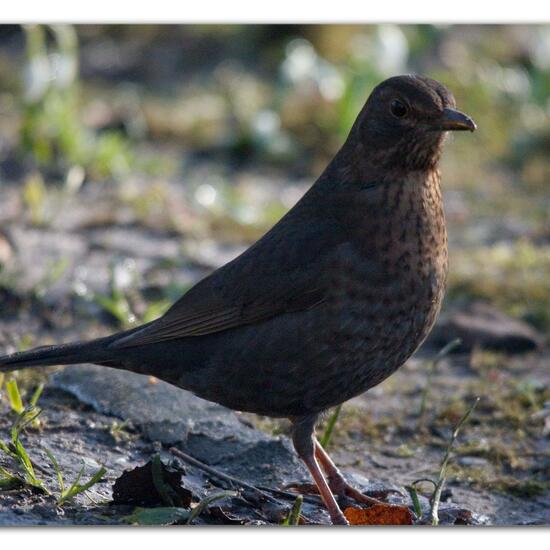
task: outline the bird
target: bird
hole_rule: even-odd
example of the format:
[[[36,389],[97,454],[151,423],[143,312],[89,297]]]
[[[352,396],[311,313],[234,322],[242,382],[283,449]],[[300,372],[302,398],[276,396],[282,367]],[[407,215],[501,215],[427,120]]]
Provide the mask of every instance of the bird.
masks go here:
[[[163,316],[142,326],[93,340],[41,347],[0,357],[0,372],[28,367],[90,363],[150,375],[231,409],[291,420],[293,447],[311,474],[333,524],[349,524],[335,497],[346,495],[368,505],[378,502],[350,485],[315,437],[315,426],[323,413],[379,384],[403,365],[426,339],[438,315],[445,290],[448,267],[447,235],[441,189],[439,164],[445,137],[450,131],[475,131],[476,125],[470,117],[457,109],[453,94],[441,83],[423,75],[407,74],[385,79],[372,90],[341,148],[302,198],[262,237],[240,255],[195,284]]]

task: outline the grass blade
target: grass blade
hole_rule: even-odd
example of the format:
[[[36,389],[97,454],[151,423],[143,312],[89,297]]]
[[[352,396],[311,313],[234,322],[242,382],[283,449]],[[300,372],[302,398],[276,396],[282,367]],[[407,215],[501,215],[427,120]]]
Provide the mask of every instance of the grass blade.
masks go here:
[[[8,490],[20,487],[25,485],[25,481],[19,477],[13,474],[6,469],[0,466],[0,490]]]
[[[187,524],[189,524],[205,510],[208,505],[218,500],[225,498],[238,496],[238,493],[231,491],[222,491],[209,495],[200,501],[195,508],[193,508],[191,512],[187,521]]]
[[[160,454],[157,453],[153,458],[152,463],[152,473],[153,483],[157,491],[166,505],[172,507],[174,506],[174,502],[169,493],[169,489],[164,482],[162,470],[162,466],[160,458]]]
[[[15,413],[20,414],[24,412],[24,407],[17,383],[16,379],[10,379],[6,384],[6,389],[8,396],[11,408]]]
[[[325,449],[328,447],[333,431],[341,410],[342,406],[341,404],[336,406],[328,421],[327,426],[320,440],[321,446]]]
[[[439,474],[432,499],[431,512],[431,522],[434,526],[439,524],[439,520],[438,513],[441,496],[443,488],[447,475],[447,468],[448,464],[454,444],[462,427],[466,423],[479,401],[479,397],[478,397],[457,424],[453,432],[446,448],[445,454],[441,463]]]
[[[40,383],[34,392],[29,402],[31,407],[35,407],[43,391],[44,387],[44,383]]]
[[[52,453],[48,449],[44,448],[44,450],[53,466],[55,472],[58,480],[59,490],[60,488],[60,493],[63,494],[65,489],[63,477],[57,461]]]
[[[301,513],[301,509],[303,504],[303,495],[298,495],[295,500],[292,507],[290,512],[286,519],[280,525],[289,526],[294,526],[299,525],[299,521]]]
[[[105,467],[101,466],[95,474],[87,482],[82,485],[79,482],[84,472],[84,465],[79,472],[76,479],[69,488],[62,494],[58,500],[58,505],[61,506],[66,502],[89,489],[94,485],[99,482],[107,471]]]
[[[425,412],[430,390],[431,390],[432,380],[438,366],[442,359],[443,359],[455,349],[462,344],[461,338],[456,338],[443,347],[437,354],[433,360],[428,365],[428,371],[426,383],[422,393],[418,416],[422,417]]]
[[[418,520],[421,520],[423,516],[422,510],[418,496],[417,490],[414,484],[405,487],[409,494],[411,498],[413,504],[413,508]]]

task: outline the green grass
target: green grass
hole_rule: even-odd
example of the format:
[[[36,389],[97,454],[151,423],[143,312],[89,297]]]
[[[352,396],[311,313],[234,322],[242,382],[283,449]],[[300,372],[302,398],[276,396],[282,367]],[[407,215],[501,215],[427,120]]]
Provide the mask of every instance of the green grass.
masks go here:
[[[49,495],[53,493],[44,480],[38,477],[35,467],[27,451],[20,438],[21,434],[27,427],[31,426],[36,429],[41,428],[37,418],[43,411],[36,405],[43,391],[44,385],[40,384],[31,396],[28,405],[24,405],[16,380],[12,379],[6,382],[6,390],[11,410],[17,416],[10,430],[10,438],[7,442],[0,440],[0,452],[10,458],[16,465],[13,471],[0,465],[0,490],[27,486],[35,490]],[[103,478],[106,470],[103,466],[86,482],[81,485],[80,481],[84,473],[84,466],[79,472],[75,480],[67,487],[57,460],[49,450],[44,448],[56,474],[58,485],[59,495],[56,499],[57,505],[61,507],[78,495],[84,493]]]
[[[299,525],[300,516],[301,514],[301,510],[303,503],[303,495],[298,495],[295,500],[291,509],[288,516],[282,521],[281,525],[288,526],[294,526]]]
[[[135,282],[136,274],[133,268],[134,263],[127,261],[121,261],[117,260],[112,263],[110,271],[109,292],[105,293],[94,292],[86,286],[78,286],[75,290],[78,296],[97,305],[112,317],[117,323],[119,327],[124,329],[134,327],[138,322],[130,301],[130,293],[135,291]]]
[[[80,184],[84,177],[99,180],[114,179],[119,180],[135,169],[158,171],[158,165],[149,157],[135,154],[134,145],[130,139],[117,130],[107,130],[99,134],[85,125],[82,119],[82,91],[78,73],[79,63],[79,47],[77,34],[73,25],[36,25],[24,25],[26,41],[26,65],[27,79],[25,93],[18,96],[21,122],[20,148],[40,169],[55,167],[68,175],[75,166],[81,174]],[[32,217],[35,222],[43,222],[41,199],[43,191],[35,179],[28,191],[28,199],[32,206]],[[56,56],[66,69],[60,74],[50,60]]]
[[[40,414],[41,410],[34,406],[30,406],[22,411],[17,417],[10,431],[10,437],[9,441],[0,441],[0,451],[12,459],[16,463],[17,471],[11,472],[2,466],[0,469],[1,476],[0,481],[0,486],[5,484],[12,485],[15,480],[22,486],[29,486],[43,493],[49,494],[49,491],[42,480],[37,477],[33,464],[27,452],[20,439],[20,435],[23,429],[32,423],[37,417]]]
[[[81,484],[80,481],[84,473],[84,465],[78,473],[74,481],[67,488],[62,472],[56,459],[49,449],[44,449],[55,471],[58,483],[59,496],[57,498],[57,505],[61,507],[68,502],[72,501],[77,495],[84,493],[90,489],[94,485],[100,482],[107,471],[103,466],[98,469],[87,482]]]
[[[320,439],[320,443],[323,448],[327,449],[329,445],[332,435],[335,426],[341,411],[342,405],[336,406],[330,416],[326,424],[326,426],[322,436]]]

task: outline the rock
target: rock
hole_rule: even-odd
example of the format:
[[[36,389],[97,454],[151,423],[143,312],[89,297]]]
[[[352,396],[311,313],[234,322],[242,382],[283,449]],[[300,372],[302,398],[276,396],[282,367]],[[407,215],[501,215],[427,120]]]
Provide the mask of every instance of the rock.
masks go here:
[[[52,386],[70,392],[82,402],[92,406],[98,412],[115,416],[131,422],[151,441],[158,441],[165,445],[179,445],[198,459],[212,465],[216,464],[259,443],[270,440],[269,436],[244,424],[235,413],[219,405],[200,399],[188,392],[161,381],[145,376],[109,368],[86,365],[68,368],[52,376]],[[205,447],[205,438],[212,442]]]
[[[525,322],[510,317],[488,304],[477,302],[471,305],[465,310],[453,312],[437,324],[430,338],[431,343],[439,347],[444,345],[456,338],[460,338],[463,344],[456,350],[462,352],[469,351],[476,347],[511,353],[521,353],[537,349],[543,344],[544,338],[538,332]]]

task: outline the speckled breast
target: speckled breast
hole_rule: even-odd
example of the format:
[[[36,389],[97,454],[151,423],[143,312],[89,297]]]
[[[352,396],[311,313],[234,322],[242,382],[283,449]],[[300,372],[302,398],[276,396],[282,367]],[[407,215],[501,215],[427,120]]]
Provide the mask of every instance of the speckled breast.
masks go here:
[[[326,306],[325,344],[327,349],[326,384],[332,386],[330,394],[343,401],[361,393],[378,384],[389,376],[407,360],[427,337],[437,317],[445,291],[448,261],[446,230],[438,177],[435,173],[431,178],[385,190],[386,196],[382,198],[384,206],[364,224],[365,236],[363,241],[340,250],[336,269],[332,269],[331,295]]]

